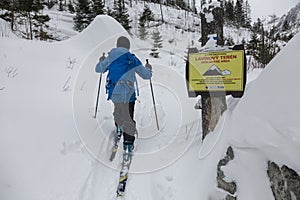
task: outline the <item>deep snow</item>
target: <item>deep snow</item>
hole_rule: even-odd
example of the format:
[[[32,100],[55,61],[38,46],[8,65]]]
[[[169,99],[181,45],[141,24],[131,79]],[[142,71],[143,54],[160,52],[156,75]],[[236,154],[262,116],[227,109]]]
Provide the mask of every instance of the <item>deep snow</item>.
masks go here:
[[[0,37],[0,56],[1,60],[0,83],[0,198],[7,200],[23,200],[78,199],[82,200],[107,199],[114,199],[119,173],[121,158],[121,148],[114,162],[108,162],[110,144],[110,134],[113,129],[112,106],[106,99],[104,89],[105,75],[102,79],[101,95],[97,120],[93,118],[95,99],[99,75],[94,72],[94,67],[100,55],[114,46],[116,38],[120,35],[127,35],[123,28],[112,18],[105,16],[100,16],[83,32],[65,41],[52,43],[25,40],[8,37]],[[256,71],[248,74],[251,81],[243,98],[239,100],[228,97],[228,110],[223,116],[214,133],[210,133],[202,145],[201,136],[200,112],[193,108],[197,99],[189,99],[186,92],[183,57],[186,44],[182,41],[175,45],[166,42],[166,50],[161,52],[159,59],[150,59],[153,69],[153,81],[161,130],[156,130],[149,82],[139,79],[140,96],[136,105],[136,119],[139,131],[139,137],[128,183],[125,199],[138,200],[171,199],[175,200],[190,199],[222,199],[226,194],[216,188],[216,170],[218,161],[224,157],[228,145],[232,145],[236,158],[223,168],[229,180],[233,179],[237,181],[239,199],[246,200],[260,199],[265,200],[273,199],[266,173],[266,164],[269,159],[290,166],[300,173],[299,146],[300,136],[299,109],[296,107],[300,96],[297,92],[297,82],[300,35],[298,33],[256,79],[260,72]],[[149,54],[149,48],[142,48],[145,42],[134,39],[133,51],[144,62]],[[174,37],[180,37],[181,33],[174,32]],[[176,48],[175,54],[169,54]]]

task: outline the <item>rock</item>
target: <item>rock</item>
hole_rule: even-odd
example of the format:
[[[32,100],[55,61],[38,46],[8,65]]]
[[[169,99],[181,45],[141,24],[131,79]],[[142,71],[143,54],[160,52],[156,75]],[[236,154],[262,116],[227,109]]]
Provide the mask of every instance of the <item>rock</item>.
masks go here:
[[[237,186],[235,182],[234,181],[230,182],[227,182],[224,180],[225,176],[224,172],[221,169],[221,167],[227,165],[229,161],[233,160],[234,158],[234,153],[232,147],[230,147],[232,146],[228,147],[226,155],[223,159],[219,161],[217,171],[217,178],[218,188],[220,188],[233,195],[235,195],[235,194],[237,190]],[[234,200],[237,198],[228,194],[226,197],[226,200]]]
[[[291,169],[285,165],[284,165],[280,168],[276,163],[269,161],[268,164],[268,168],[267,173],[269,177],[271,185],[271,187],[275,200],[296,200],[300,199],[300,176],[292,169]]]

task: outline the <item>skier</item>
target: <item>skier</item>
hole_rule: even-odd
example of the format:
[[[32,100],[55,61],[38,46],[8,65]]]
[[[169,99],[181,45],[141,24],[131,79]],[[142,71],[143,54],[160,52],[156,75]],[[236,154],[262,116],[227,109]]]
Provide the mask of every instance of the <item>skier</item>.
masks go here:
[[[144,79],[150,79],[152,75],[152,69],[151,65],[147,65],[147,68],[143,66],[140,60],[133,54],[129,52],[130,46],[130,40],[126,37],[122,36],[117,39],[117,47],[112,49],[108,54],[109,55],[105,59],[101,59],[96,66],[96,73],[104,73],[108,70],[106,89],[108,96],[107,100],[111,100],[114,104],[114,110],[113,114],[116,127],[116,134],[120,133],[123,134],[123,145],[124,153],[123,157],[127,156],[126,159],[131,159],[134,141],[135,141],[135,135],[137,134],[136,125],[134,119],[134,109],[136,97],[135,89],[138,91],[136,80],[136,73]]]

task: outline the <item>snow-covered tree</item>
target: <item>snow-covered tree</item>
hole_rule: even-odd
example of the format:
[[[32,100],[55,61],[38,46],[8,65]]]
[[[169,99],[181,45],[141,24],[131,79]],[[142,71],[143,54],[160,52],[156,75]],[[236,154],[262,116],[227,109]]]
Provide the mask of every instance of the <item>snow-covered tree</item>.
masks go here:
[[[148,7],[150,6],[145,5],[143,12],[140,18],[143,20],[144,20],[145,23],[147,23],[147,27],[149,27],[149,23],[150,21],[154,21],[154,15],[150,8]]]
[[[47,23],[50,19],[48,15],[44,15],[42,11],[44,7],[43,4],[42,0],[32,0],[30,3],[26,0],[18,0],[14,1],[11,1],[9,5],[10,13],[11,27],[13,31],[15,31],[14,26],[18,24],[19,26],[18,31],[21,35],[24,38],[32,40],[33,38],[44,40],[51,38],[51,36],[45,32],[45,29],[48,28]]]
[[[245,25],[245,14],[243,4],[243,0],[237,0],[234,8],[235,23],[237,27],[244,27]]]
[[[146,26],[145,24],[145,20],[143,16],[140,16],[139,21],[139,28],[138,26],[139,34],[139,38],[143,40],[145,40],[148,33],[145,26]]]
[[[14,3],[9,0],[1,0],[0,3],[0,10],[2,10],[2,12],[0,14],[0,18],[4,19],[5,20],[10,22],[11,26],[11,30],[14,31],[15,23],[15,13],[17,4]]]
[[[82,31],[84,29],[91,23],[92,19],[92,12],[90,6],[90,2],[87,0],[78,0],[78,1],[75,7],[76,16],[74,18],[74,29],[78,31]]]
[[[132,20],[130,20],[127,8],[126,8],[124,3],[123,0],[117,0],[114,4],[113,10],[108,12],[108,14],[112,16],[115,20],[116,19],[129,33],[131,28],[130,24]]]
[[[246,0],[244,4],[244,13],[245,23],[244,27],[248,28],[251,27],[251,21],[252,23],[251,16],[251,8],[249,3],[248,0]]]
[[[224,13],[225,21],[229,24],[233,24],[234,22],[235,17],[234,16],[234,4],[232,0],[228,0],[230,1],[225,1],[224,9]]]
[[[71,13],[75,13],[75,10],[73,1],[69,1],[67,5],[69,13],[70,12]]]
[[[92,12],[92,16],[93,20],[97,15],[99,15],[105,14],[105,8],[103,0],[92,0],[92,6],[91,4]]]
[[[152,37],[151,38],[153,41],[153,46],[151,50],[150,55],[156,58],[159,57],[159,48],[162,48],[163,47],[162,42],[162,40],[163,42],[162,37],[159,31],[157,30],[159,29],[155,29],[152,33]]]

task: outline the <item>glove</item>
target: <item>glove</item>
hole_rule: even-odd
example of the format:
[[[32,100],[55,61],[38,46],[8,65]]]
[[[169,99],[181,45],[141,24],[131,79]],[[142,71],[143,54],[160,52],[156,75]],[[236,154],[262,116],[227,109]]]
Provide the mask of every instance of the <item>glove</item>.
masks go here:
[[[99,59],[99,61],[103,61],[106,57],[104,52],[103,54]]]
[[[151,72],[152,70],[152,65],[150,64],[149,63],[148,59],[146,59],[146,63],[145,67],[149,69]]]

